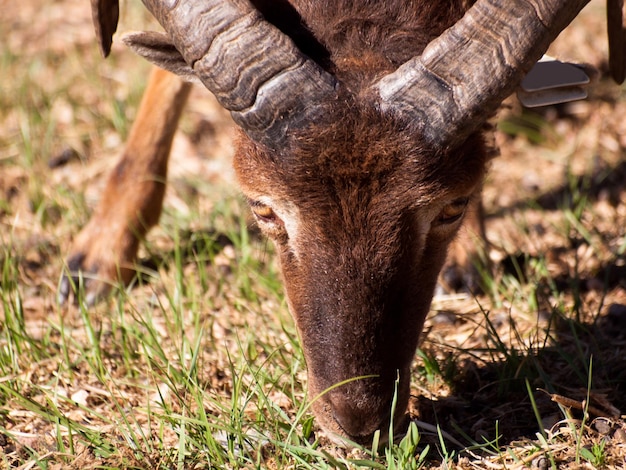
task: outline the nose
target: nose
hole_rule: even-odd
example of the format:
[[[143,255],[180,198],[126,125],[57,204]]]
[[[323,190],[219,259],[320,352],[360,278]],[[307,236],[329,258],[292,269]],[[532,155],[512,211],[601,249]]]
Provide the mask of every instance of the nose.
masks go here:
[[[375,431],[380,430],[379,444],[385,444],[389,437],[390,426],[393,425],[393,436],[402,435],[408,425],[406,412],[409,396],[408,372],[400,375],[400,383],[394,386],[393,381],[376,379],[363,379],[342,385],[322,396],[315,411],[319,418],[321,427],[333,434],[345,437],[358,444],[371,446]],[[392,409],[395,401],[395,409],[392,416]]]
[[[381,434],[386,434],[389,424],[391,413],[391,401],[376,399],[370,396],[362,396],[355,400],[351,395],[339,394],[331,397],[330,402],[333,418],[346,435],[352,440],[360,443],[369,444],[376,430],[381,430]]]

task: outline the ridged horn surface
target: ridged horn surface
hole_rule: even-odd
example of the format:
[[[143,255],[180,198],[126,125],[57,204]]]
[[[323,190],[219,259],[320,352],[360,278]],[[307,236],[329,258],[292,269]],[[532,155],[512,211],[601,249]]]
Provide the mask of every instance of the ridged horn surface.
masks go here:
[[[456,147],[481,126],[515,88],[523,77],[547,49],[549,45],[590,0],[478,0],[463,18],[428,45],[421,56],[413,58],[392,73],[382,78],[377,86],[383,108],[398,112],[411,120],[427,141],[436,148]]]
[[[337,83],[333,76],[324,71],[319,65],[301,53],[289,37],[267,22],[259,12],[246,0],[143,0],[146,6],[165,29],[175,46],[203,83],[216,97],[222,106],[231,111],[234,119],[252,139],[271,147],[279,147],[288,135],[290,128],[298,127],[315,117],[319,110],[317,104],[335,96]]]

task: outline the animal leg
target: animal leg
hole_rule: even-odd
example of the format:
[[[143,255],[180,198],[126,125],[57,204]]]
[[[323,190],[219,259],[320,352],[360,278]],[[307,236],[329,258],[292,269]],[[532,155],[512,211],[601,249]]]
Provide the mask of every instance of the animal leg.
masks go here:
[[[155,68],[152,72],[124,152],[110,175],[101,199],[90,220],[74,240],[67,262],[69,272],[63,275],[59,288],[59,302],[67,302],[71,292],[82,282],[88,304],[92,304],[109,290],[116,282],[129,283],[135,272],[133,268],[140,242],[151,227],[157,223],[161,212],[166,185],[168,159],[172,142],[182,110],[186,102],[191,85],[182,81],[175,75]]]

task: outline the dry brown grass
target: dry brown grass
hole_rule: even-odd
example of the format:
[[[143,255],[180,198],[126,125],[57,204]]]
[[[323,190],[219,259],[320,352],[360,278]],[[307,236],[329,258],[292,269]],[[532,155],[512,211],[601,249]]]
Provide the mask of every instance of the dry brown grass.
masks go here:
[[[340,464],[356,468],[358,454],[329,456],[324,447],[309,446],[302,356],[282,297],[270,246],[246,227],[246,213],[235,194],[230,167],[232,126],[228,117],[207,94],[197,89],[176,140],[165,214],[142,254],[146,278],[127,294],[122,292],[90,311],[57,305],[55,291],[69,242],[83,225],[119,152],[136,108],[148,67],[118,45],[106,62],[97,55],[87,3],[75,0],[6,2],[0,3],[0,378],[0,468],[211,468],[316,468]],[[502,155],[496,159],[485,189],[492,259],[498,263],[489,294],[478,298],[437,298],[434,303],[420,357],[416,359],[411,413],[421,421],[438,425],[464,446],[422,431],[420,446],[431,444],[424,468],[623,468],[626,456],[626,372],[626,191],[626,101],[623,90],[603,78],[593,85],[589,100],[535,113],[523,112],[512,98],[499,116],[509,131],[495,134]],[[553,56],[592,63],[604,71],[607,56],[602,3],[596,0],[554,46]],[[139,7],[124,4],[122,30],[138,29],[149,20]],[[382,456],[375,461],[383,467],[394,459]]]

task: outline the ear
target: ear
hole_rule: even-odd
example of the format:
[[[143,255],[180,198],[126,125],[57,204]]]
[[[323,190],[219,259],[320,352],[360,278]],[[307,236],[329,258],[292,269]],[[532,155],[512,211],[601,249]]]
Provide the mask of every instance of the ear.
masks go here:
[[[96,33],[102,54],[106,58],[109,54],[111,49],[112,37],[117,28],[119,16],[119,7],[118,0],[91,0],[92,17]]]
[[[137,32],[125,34],[122,38],[123,42],[136,53],[155,65],[179,76],[186,81],[196,83],[200,83],[192,67],[187,64],[180,53],[171,42],[169,38],[166,34],[155,32]]]

